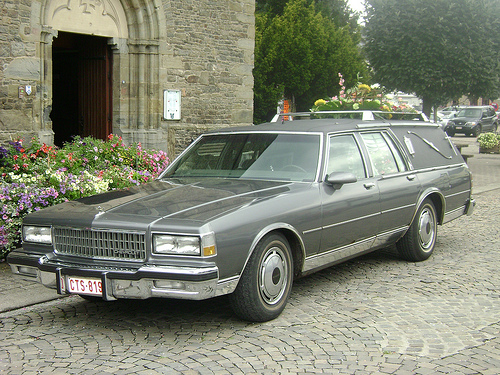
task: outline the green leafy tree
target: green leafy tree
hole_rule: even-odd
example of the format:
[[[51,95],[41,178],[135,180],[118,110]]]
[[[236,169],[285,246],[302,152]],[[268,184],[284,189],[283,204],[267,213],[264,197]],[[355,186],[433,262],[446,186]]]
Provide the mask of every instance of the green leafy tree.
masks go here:
[[[359,15],[350,8],[347,0],[307,0],[307,4],[309,5],[314,2],[317,10],[321,11],[324,16],[334,21],[338,27],[342,27],[349,24],[354,28],[357,26]],[[256,11],[259,13],[268,13],[273,16],[282,15],[289,0],[256,0]]]
[[[463,96],[495,98],[500,94],[500,71],[499,67],[500,53],[500,19],[498,1],[494,0],[367,0],[367,16],[364,32],[365,53],[374,72],[374,79],[388,89],[416,93],[423,101],[425,114],[429,114],[432,107]]]
[[[359,14],[352,10],[349,5],[348,0],[315,0],[316,9],[320,11],[328,18],[334,21],[335,24],[339,27],[343,27],[349,25],[352,32],[357,32],[359,29],[358,21],[359,19]],[[311,2],[314,0],[310,0]]]
[[[267,13],[273,16],[283,14],[284,9],[288,1],[289,0],[256,0],[256,11],[259,13]]]
[[[308,110],[316,98],[338,94],[338,71],[342,73],[348,83],[355,84],[357,81],[356,77],[359,72],[365,73],[365,64],[351,35],[348,27],[340,28],[316,10],[314,4],[308,4],[307,0],[291,0],[285,7],[282,15],[273,15],[269,13],[256,13],[256,37],[254,79],[254,122],[258,123],[269,119],[276,111],[277,102],[283,95],[287,98],[294,99],[297,110]]]

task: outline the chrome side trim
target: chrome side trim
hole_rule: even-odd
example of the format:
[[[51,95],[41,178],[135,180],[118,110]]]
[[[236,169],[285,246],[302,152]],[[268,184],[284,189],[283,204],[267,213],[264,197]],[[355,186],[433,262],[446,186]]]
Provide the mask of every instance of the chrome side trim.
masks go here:
[[[469,189],[465,190],[455,193],[451,194],[445,196],[447,199],[451,197],[457,196],[465,194],[467,194],[467,196],[470,196],[471,194],[471,190]]]
[[[402,227],[383,233],[379,234],[376,238],[373,244],[373,248],[382,247],[388,243],[392,243],[396,240],[403,236],[406,231],[408,230],[409,226],[407,225]]]
[[[322,227],[316,227],[318,228],[314,228],[307,230],[306,230],[302,232],[304,235],[307,234],[319,231],[323,230],[322,229]]]
[[[358,217],[354,219],[347,220],[345,221],[332,224],[322,227],[322,229],[326,229],[334,227],[341,225],[350,223],[355,222],[361,220],[363,220],[367,218],[376,216],[380,216],[381,213],[379,212],[372,214],[361,217]]]
[[[431,171],[442,170],[453,169],[459,167],[463,167],[466,169],[468,169],[468,167],[466,163],[464,161],[463,163],[459,163],[441,166],[437,167],[433,167],[418,169],[413,170],[412,172],[417,173],[422,173]]]
[[[454,210],[445,213],[443,220],[443,224],[453,220],[461,216],[465,215],[470,216],[472,213],[474,209],[476,203],[474,199],[468,199],[465,205],[461,206]]]
[[[382,211],[383,215],[385,213],[388,213],[404,209],[409,208],[415,207],[415,204],[410,204],[402,206],[401,206]]]
[[[453,220],[465,214],[465,209],[463,206],[449,212],[446,212],[443,218],[443,224],[444,224]]]
[[[371,237],[369,238],[358,242],[354,244],[327,251],[320,254],[316,254],[305,259],[303,270],[304,273],[317,269],[327,267],[356,256],[363,252],[365,252],[372,248],[375,241],[376,237]]]

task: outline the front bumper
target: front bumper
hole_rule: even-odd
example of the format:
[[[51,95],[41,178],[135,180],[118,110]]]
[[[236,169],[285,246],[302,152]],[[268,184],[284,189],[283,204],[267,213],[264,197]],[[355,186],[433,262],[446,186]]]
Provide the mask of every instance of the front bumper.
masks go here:
[[[467,135],[468,134],[472,134],[476,131],[477,125],[472,126],[472,125],[461,124],[459,125],[449,125],[445,126],[445,132],[450,131],[456,134],[463,134]]]
[[[9,253],[7,260],[14,274],[28,280],[38,282],[49,288],[57,289],[58,294],[69,294],[68,286],[68,277],[81,277],[99,279],[102,284],[102,299],[109,301],[120,298],[141,299],[155,297],[200,300],[234,292],[238,279],[220,281],[217,266],[198,267],[162,266],[143,265],[119,267],[107,267],[95,265],[69,263],[42,255],[25,253],[21,248]]]

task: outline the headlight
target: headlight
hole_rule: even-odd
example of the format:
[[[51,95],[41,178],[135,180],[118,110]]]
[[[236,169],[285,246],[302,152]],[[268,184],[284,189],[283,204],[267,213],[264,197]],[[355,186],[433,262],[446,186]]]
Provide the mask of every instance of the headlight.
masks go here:
[[[153,236],[153,252],[158,254],[181,255],[201,255],[200,241],[199,237],[186,236],[168,235],[160,235],[158,234]]]
[[[52,244],[51,227],[31,226],[23,226],[23,240],[26,242],[32,242],[46,244]]]
[[[465,126],[471,126],[472,127],[476,125],[476,122],[467,122],[466,121]]]
[[[203,256],[211,256],[216,255],[215,237],[213,233],[209,233],[202,236],[201,238],[197,236],[188,236],[164,234],[153,234],[153,253],[158,254],[172,255]]]

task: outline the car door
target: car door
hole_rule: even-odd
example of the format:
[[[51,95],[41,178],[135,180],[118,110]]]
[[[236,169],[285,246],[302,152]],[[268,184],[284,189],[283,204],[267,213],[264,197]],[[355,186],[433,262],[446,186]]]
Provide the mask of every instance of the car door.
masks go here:
[[[322,211],[322,220],[321,251],[325,252],[342,248],[338,256],[353,255],[372,246],[374,236],[378,232],[380,215],[379,192],[376,180],[368,177],[368,168],[357,139],[353,134],[331,135],[328,140],[326,167],[326,176],[333,176],[340,173],[352,173],[356,178],[355,182],[346,183],[341,186],[333,186],[325,182],[321,187]]]
[[[379,224],[379,241],[382,242],[388,241],[397,236],[409,225],[416,209],[417,200],[421,189],[421,185],[417,175],[410,170],[396,142],[387,131],[361,132],[361,137],[368,153],[373,175],[377,182],[380,194],[380,206],[381,212]]]
[[[486,108],[483,113],[484,113],[485,118],[484,119],[484,123],[483,130],[488,131],[494,131],[495,117],[495,112],[493,108],[493,107],[489,108]]]

